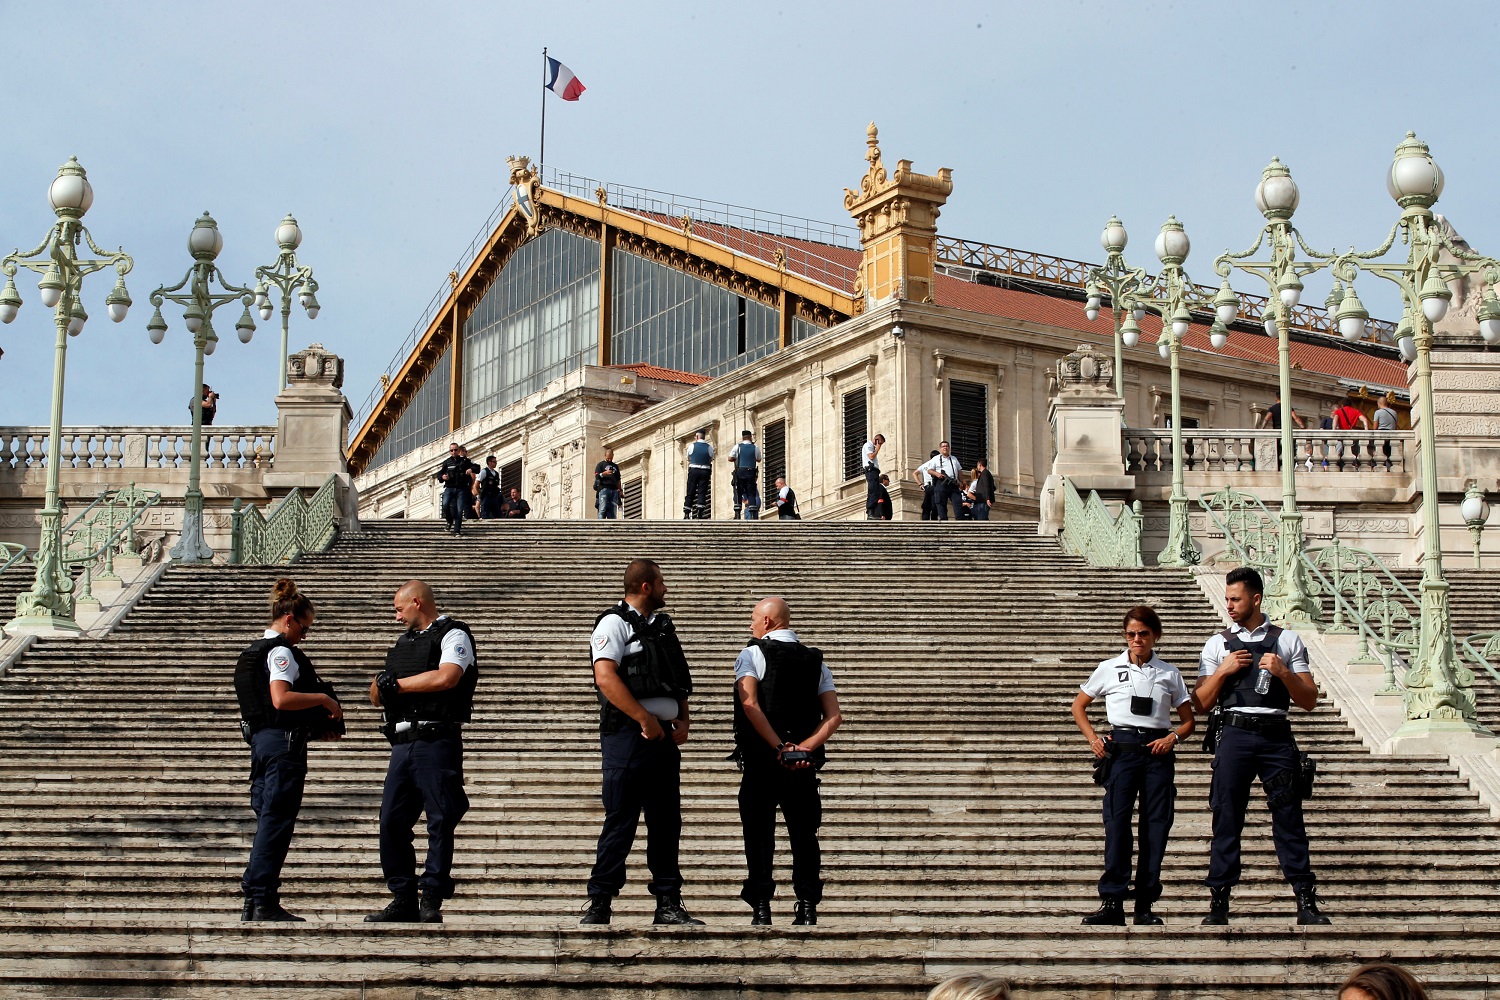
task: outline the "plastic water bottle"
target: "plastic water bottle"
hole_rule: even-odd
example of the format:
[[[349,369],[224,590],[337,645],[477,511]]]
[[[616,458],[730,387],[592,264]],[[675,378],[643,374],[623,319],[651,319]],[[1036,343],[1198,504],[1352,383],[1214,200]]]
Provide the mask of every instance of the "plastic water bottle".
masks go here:
[[[1264,695],[1269,692],[1271,684],[1272,675],[1269,669],[1262,667],[1258,672],[1254,688],[1257,694]]]

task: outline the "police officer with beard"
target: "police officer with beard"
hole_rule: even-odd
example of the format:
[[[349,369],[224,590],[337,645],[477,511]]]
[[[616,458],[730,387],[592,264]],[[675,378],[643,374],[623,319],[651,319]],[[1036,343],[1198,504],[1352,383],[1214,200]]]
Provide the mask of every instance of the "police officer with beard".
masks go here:
[[[748,871],[740,896],[753,908],[752,925],[771,925],[770,900],[774,893],[773,865],[776,811],[779,805],[785,819],[793,861],[793,884],[797,898],[793,925],[815,925],[823,888],[817,832],[822,818],[817,772],[825,761],[824,745],[843,721],[831,673],[818,649],[802,645],[790,625],[790,611],[784,599],[768,596],[752,609],[751,641],[736,659],[734,721],[736,759],[744,770],[738,798]]]
[[[596,618],[590,651],[600,706],[600,733],[602,760],[602,799],[606,814],[587,890],[589,899],[581,925],[609,924],[613,897],[618,895],[626,879],[626,863],[643,810],[648,831],[647,864],[652,876],[648,889],[657,899],[654,924],[703,925],[683,907],[678,853],[681,827],[680,788],[680,747],[688,738],[690,722],[688,699],[692,691],[691,675],[670,617],[658,610],[664,606],[667,589],[659,565],[648,559],[636,559],[629,564],[624,575],[624,600]]]
[[[380,852],[383,874],[395,899],[382,910],[366,917],[366,921],[442,923],[441,904],[453,895],[454,883],[450,876],[456,826],[470,805],[464,789],[461,726],[469,721],[478,673],[473,635],[467,624],[438,612],[431,587],[414,579],[398,589],[393,602],[396,620],[408,628],[387,654],[386,668],[370,685],[371,704],[384,708],[386,722],[382,730],[392,746],[380,813]],[[423,874],[416,876],[412,826],[424,809],[427,817],[428,847]]]

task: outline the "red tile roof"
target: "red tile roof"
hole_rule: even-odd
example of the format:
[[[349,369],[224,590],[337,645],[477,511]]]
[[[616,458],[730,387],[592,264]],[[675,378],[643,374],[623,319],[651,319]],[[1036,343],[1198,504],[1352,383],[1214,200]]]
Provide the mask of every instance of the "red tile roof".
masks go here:
[[[711,380],[711,376],[669,369],[647,364],[626,364],[622,365],[612,365],[608,367],[631,371],[642,377],[658,380],[696,386],[703,384]]]

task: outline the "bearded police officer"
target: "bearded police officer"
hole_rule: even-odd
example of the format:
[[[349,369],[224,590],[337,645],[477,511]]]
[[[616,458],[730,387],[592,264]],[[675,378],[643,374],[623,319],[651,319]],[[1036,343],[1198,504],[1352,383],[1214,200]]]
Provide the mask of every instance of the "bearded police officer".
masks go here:
[[[793,925],[815,925],[823,888],[817,832],[821,822],[818,770],[824,765],[826,742],[843,721],[831,673],[818,649],[801,644],[797,633],[790,628],[790,611],[784,599],[769,596],[758,603],[751,613],[751,640],[736,660],[734,720],[736,759],[744,770],[738,798],[748,871],[740,896],[753,908],[752,925],[771,925],[770,900],[774,893],[773,865],[776,811],[779,805],[784,817],[793,860],[793,885],[797,897]]]
[[[1174,820],[1176,746],[1192,732],[1194,724],[1189,694],[1180,672],[1152,652],[1163,631],[1156,610],[1142,604],[1126,611],[1122,625],[1127,650],[1119,656],[1101,662],[1081,688],[1072,706],[1072,715],[1096,756],[1104,788],[1105,871],[1099,882],[1100,909],[1081,920],[1084,925],[1125,925],[1123,901],[1130,892],[1133,812],[1139,798],[1140,826],[1139,857],[1134,884],[1134,924],[1159,926],[1164,920],[1151,911],[1162,892],[1160,874],[1168,836]],[[1112,730],[1108,739],[1097,734],[1087,717],[1087,706],[1102,696]],[[1169,712],[1176,707],[1181,725],[1173,728]]]
[[[687,485],[683,508],[684,519],[708,519],[710,512],[710,487],[714,449],[706,440],[705,430],[698,430],[694,436],[694,441],[686,448],[687,474]]]
[[[383,732],[392,746],[380,813],[380,852],[383,874],[395,899],[382,910],[365,918],[369,922],[442,922],[441,903],[452,896],[454,884],[450,876],[456,826],[470,805],[464,789],[461,725],[469,721],[478,674],[473,635],[468,625],[438,612],[432,590],[425,582],[412,580],[399,589],[393,601],[396,620],[408,628],[387,654],[386,669],[371,682],[371,703],[386,710]],[[428,847],[423,874],[416,876],[412,827],[423,810],[427,815]]]
[[[1292,887],[1298,904],[1298,924],[1328,924],[1331,920],[1319,911],[1302,808],[1303,789],[1300,758],[1287,715],[1292,703],[1309,712],[1318,704],[1318,690],[1311,676],[1307,649],[1298,634],[1271,624],[1262,612],[1263,580],[1255,569],[1241,566],[1226,574],[1226,606],[1234,625],[1210,638],[1203,648],[1194,696],[1203,710],[1219,705],[1224,712],[1210,730],[1218,735],[1210,794],[1213,840],[1207,884],[1213,897],[1204,925],[1227,925],[1230,895],[1241,874],[1241,836],[1253,781],[1259,776],[1271,815],[1273,840],[1283,874]]]
[[[636,559],[629,564],[624,575],[624,600],[597,618],[589,647],[600,705],[600,734],[602,761],[602,799],[606,814],[587,891],[589,899],[581,924],[609,924],[613,899],[625,884],[626,863],[643,810],[648,831],[647,864],[652,876],[648,889],[656,898],[655,924],[702,925],[683,908],[678,853],[681,825],[680,790],[680,747],[688,738],[690,721],[688,701],[692,688],[690,672],[670,617],[658,610],[664,606],[667,589],[659,565],[648,559]]]

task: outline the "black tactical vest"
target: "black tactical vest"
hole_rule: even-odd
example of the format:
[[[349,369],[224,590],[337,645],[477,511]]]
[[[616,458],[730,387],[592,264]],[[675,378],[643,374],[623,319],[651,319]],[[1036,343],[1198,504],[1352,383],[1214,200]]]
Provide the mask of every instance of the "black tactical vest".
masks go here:
[[[761,709],[783,742],[798,742],[811,736],[824,720],[818,689],[822,671],[823,656],[819,649],[794,642],[760,639],[751,639],[746,645],[759,647],[765,659],[766,671],[757,688],[757,699]],[[738,755],[743,762],[747,758],[774,759],[775,752],[758,733],[746,714],[736,691],[734,699],[734,729]],[[820,765],[823,757],[822,747],[814,752],[815,762]]]
[[[280,635],[253,642],[237,659],[234,682],[241,718],[251,726],[252,731],[268,728],[294,730],[301,729],[317,735],[343,731],[343,722],[331,720],[327,709],[317,707],[293,711],[279,711],[272,705],[270,689],[269,658],[273,650],[280,647],[287,647],[298,666],[298,676],[291,686],[292,691],[300,693],[323,693],[337,699],[331,685],[320,680],[309,658]]]
[[[1224,708],[1259,707],[1288,711],[1291,703],[1289,690],[1279,678],[1271,676],[1269,691],[1263,695],[1254,690],[1260,660],[1263,655],[1277,652],[1277,644],[1283,629],[1273,624],[1267,624],[1265,636],[1258,643],[1247,643],[1230,629],[1222,633],[1228,652],[1247,650],[1251,655],[1251,665],[1227,679],[1220,691],[1219,702]]]
[[[437,692],[403,694],[386,712],[387,721],[415,721],[465,723],[470,720],[474,693],[479,673],[476,650],[476,661],[464,670],[458,683],[452,688]],[[442,642],[447,633],[455,629],[461,630],[473,650],[473,634],[466,624],[450,617],[438,618],[426,631],[409,630],[401,636],[387,654],[386,669],[403,678],[438,669],[441,661]]]
[[[626,654],[618,669],[618,674],[634,698],[665,697],[681,700],[690,697],[693,688],[690,670],[670,616],[659,612],[650,623],[627,604],[614,606],[597,617],[595,627],[608,616],[617,615],[626,621],[632,629],[632,635],[626,644],[639,640],[641,651]],[[600,730],[602,735],[610,735],[632,724],[633,720],[605,697],[602,692],[597,692],[600,703]]]

